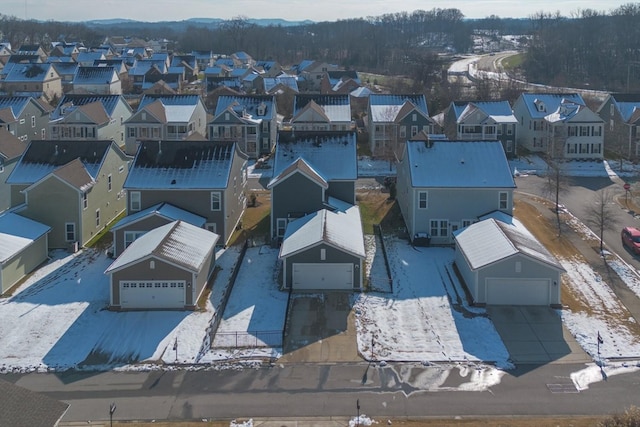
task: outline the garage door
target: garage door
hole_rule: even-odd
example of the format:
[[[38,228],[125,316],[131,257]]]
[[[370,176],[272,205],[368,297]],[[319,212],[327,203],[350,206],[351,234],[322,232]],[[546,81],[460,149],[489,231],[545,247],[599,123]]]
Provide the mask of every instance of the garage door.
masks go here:
[[[353,290],[353,264],[335,263],[323,264],[293,263],[292,270],[293,289],[306,289],[311,290],[328,289]]]
[[[514,279],[488,278],[486,281],[486,300],[487,304],[500,305],[550,305],[550,280],[546,279]]]
[[[183,308],[185,304],[185,281],[122,281],[120,284],[120,299],[122,308],[150,308]]]

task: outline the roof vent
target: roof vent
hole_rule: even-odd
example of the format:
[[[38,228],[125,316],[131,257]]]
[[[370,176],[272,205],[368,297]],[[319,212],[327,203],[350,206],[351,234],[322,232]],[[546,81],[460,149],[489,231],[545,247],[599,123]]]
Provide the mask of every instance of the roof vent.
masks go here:
[[[171,182],[171,185],[175,185],[176,184],[176,180],[174,178]]]
[[[464,158],[461,158],[460,161],[461,164],[464,164],[465,162]]]

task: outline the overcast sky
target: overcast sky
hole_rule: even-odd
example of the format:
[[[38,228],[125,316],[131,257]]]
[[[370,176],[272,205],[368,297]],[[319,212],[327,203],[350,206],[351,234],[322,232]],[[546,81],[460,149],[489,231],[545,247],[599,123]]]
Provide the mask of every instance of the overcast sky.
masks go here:
[[[334,21],[340,19],[359,17],[376,16],[391,12],[453,8],[457,8],[468,18],[483,18],[493,14],[503,17],[527,17],[539,11],[552,12],[560,11],[562,15],[569,16],[578,10],[591,9],[608,12],[632,0],[559,0],[555,1],[541,0],[432,0],[428,1],[412,0],[395,1],[389,0],[184,0],[2,0],[0,13],[24,19],[67,21],[77,21],[112,18],[126,18],[149,22],[175,20],[182,20],[194,17],[215,18],[227,19],[239,16],[245,16],[249,18],[279,18],[294,20]]]

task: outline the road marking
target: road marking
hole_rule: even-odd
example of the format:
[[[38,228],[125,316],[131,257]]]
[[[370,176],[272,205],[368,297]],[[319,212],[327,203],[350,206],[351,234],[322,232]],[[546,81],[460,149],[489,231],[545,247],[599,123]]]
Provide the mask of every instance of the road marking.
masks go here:
[[[574,386],[576,385],[572,383],[556,384],[547,384],[547,388],[553,393],[579,393],[579,390]]]

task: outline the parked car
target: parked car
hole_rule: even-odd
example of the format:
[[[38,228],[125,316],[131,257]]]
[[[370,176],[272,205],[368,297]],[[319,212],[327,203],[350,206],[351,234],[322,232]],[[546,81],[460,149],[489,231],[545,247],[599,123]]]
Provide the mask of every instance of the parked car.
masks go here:
[[[623,245],[627,247],[635,254],[640,255],[640,229],[633,227],[624,227],[621,233],[621,237]]]

